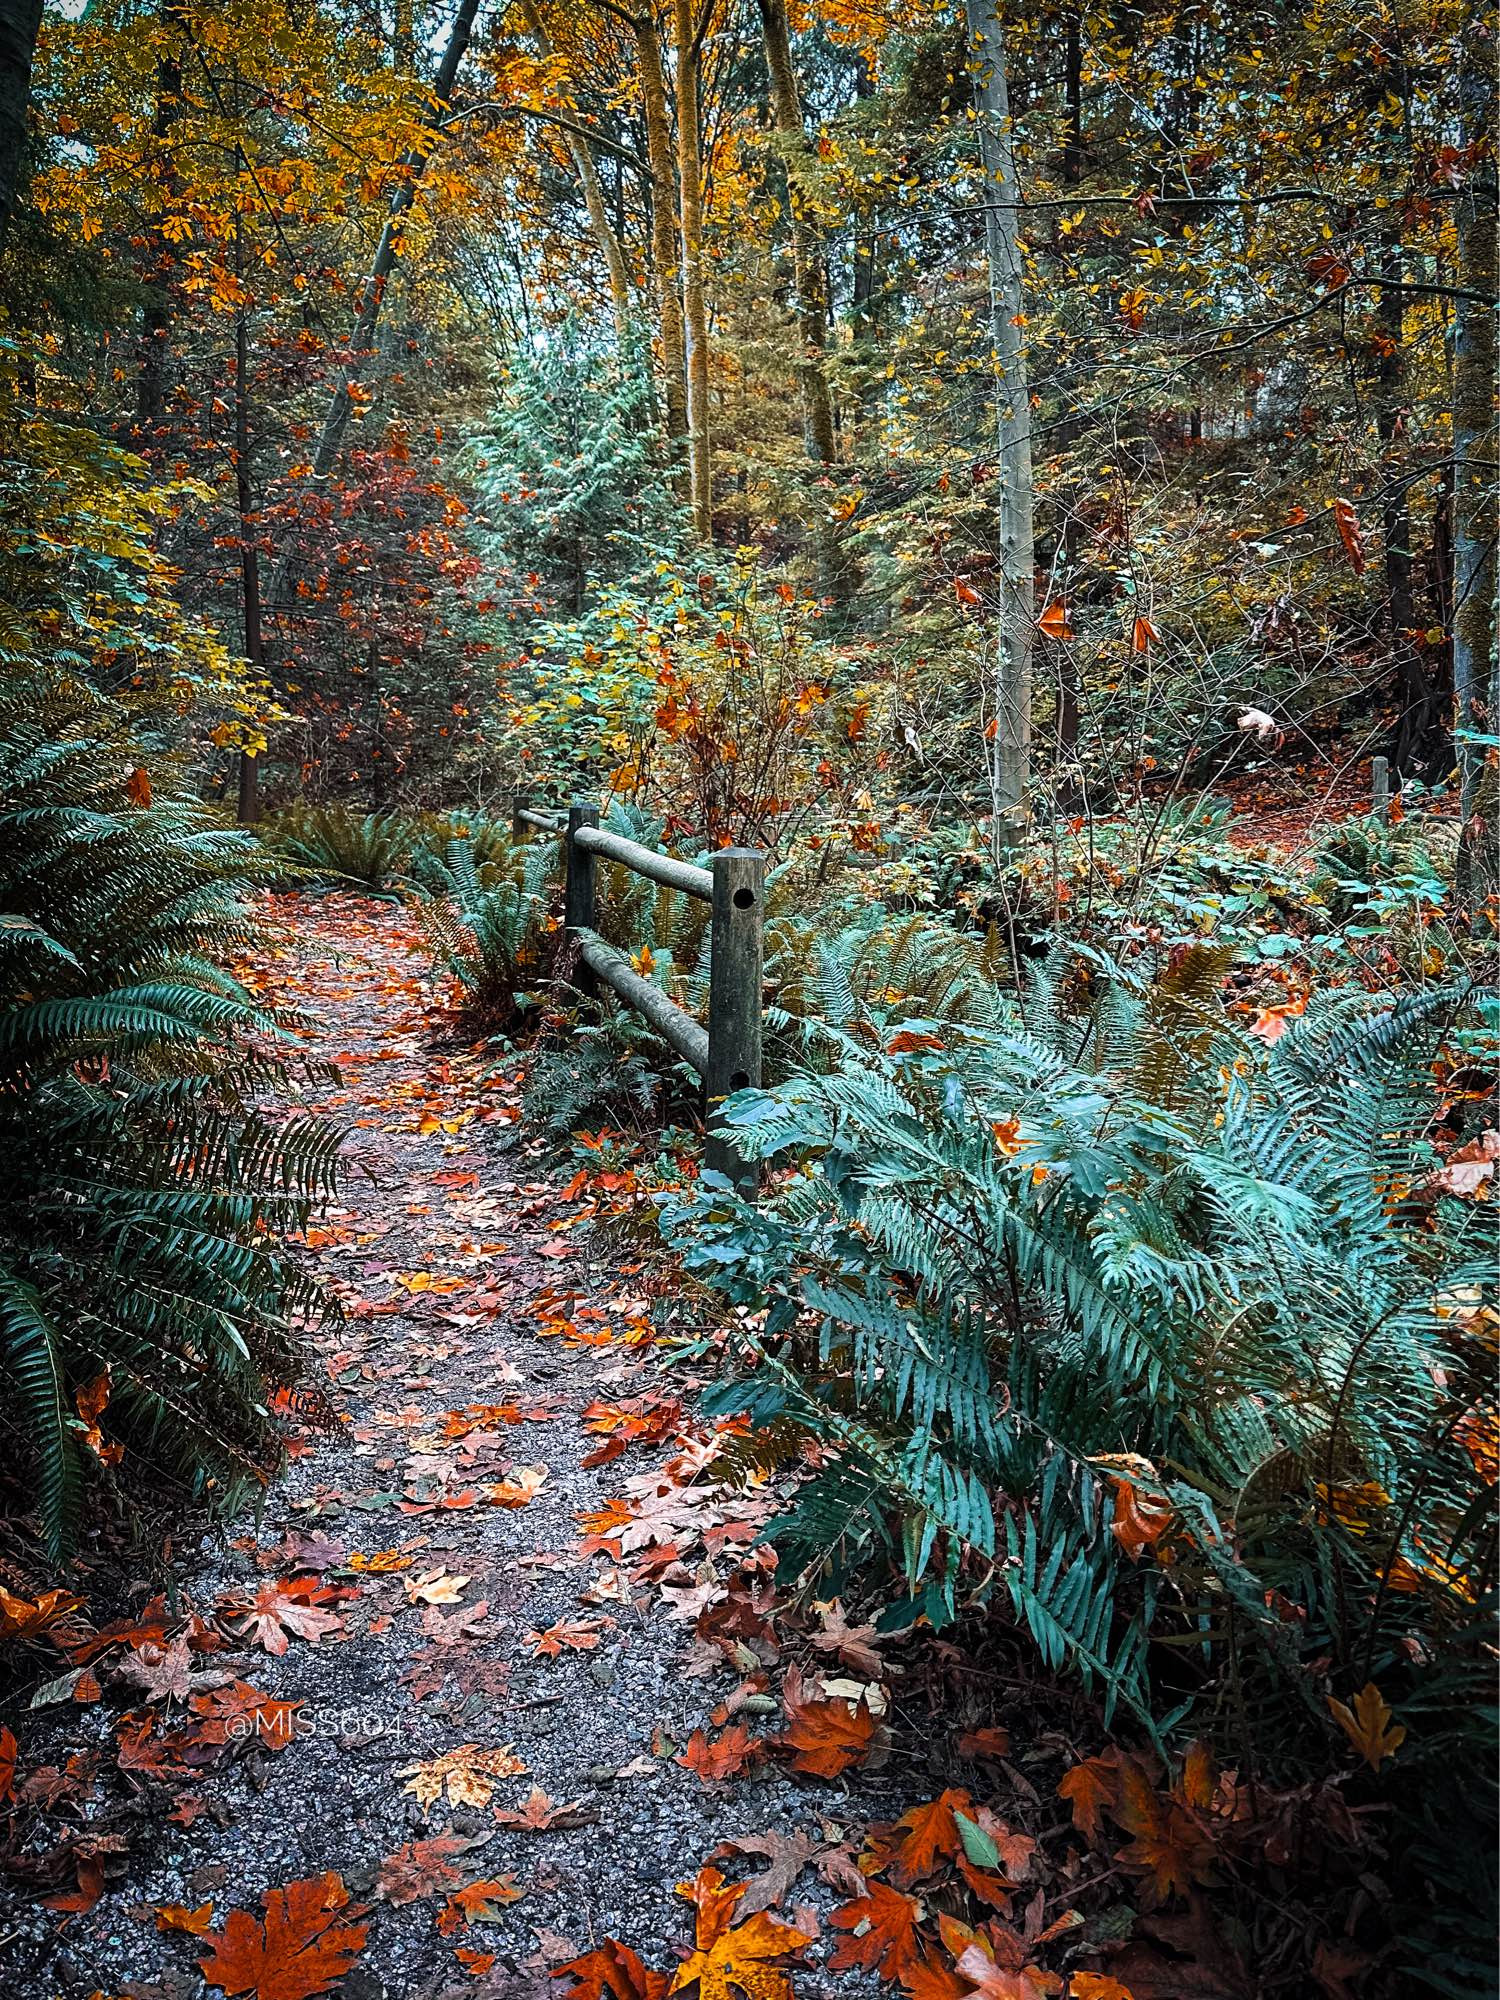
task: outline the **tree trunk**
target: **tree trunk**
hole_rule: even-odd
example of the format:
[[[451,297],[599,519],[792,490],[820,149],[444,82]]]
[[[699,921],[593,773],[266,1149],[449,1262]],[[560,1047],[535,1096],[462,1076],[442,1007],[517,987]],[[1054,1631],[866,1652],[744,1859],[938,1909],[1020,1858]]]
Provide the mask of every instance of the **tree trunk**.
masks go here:
[[[14,208],[25,151],[27,110],[29,105],[32,65],[42,17],[42,0],[0,0],[0,252],[4,248]]]
[[[689,488],[694,527],[704,543],[712,540],[712,468],[709,396],[709,356],[702,248],[702,175],[699,96],[701,54],[693,0],[674,0],[674,42],[676,63],[678,166],[683,281],[683,305],[686,339]]]
[[[683,450],[688,431],[684,326],[681,293],[676,187],[670,123],[660,38],[649,10],[631,17],[639,68],[651,187],[652,260],[656,286],[666,428],[679,498],[687,498]]]
[[[986,200],[985,230],[990,290],[992,357],[997,393],[997,422],[1000,606],[994,740],[990,771],[993,812],[993,846],[997,859],[1019,839],[1024,824],[1030,775],[1031,699],[1034,617],[1033,495],[1030,402],[1022,323],[1024,302],[1018,190],[1009,107],[1003,36],[995,0],[966,0],[970,58]]]
[[[828,304],[822,264],[810,214],[806,176],[813,155],[805,129],[784,0],[758,0],[775,123],[783,139],[789,203],[789,218],[802,350],[799,365],[807,456],[821,466],[831,465],[835,454],[833,415],[826,372]]]
[[[632,297],[625,257],[615,228],[611,222],[598,172],[588,143],[577,131],[565,130],[565,137],[582,192],[590,224],[607,269],[616,333],[622,352],[627,347],[632,310]],[[544,60],[552,56],[552,44],[535,0],[522,0],[522,15]]]
[[[1404,342],[1403,253],[1398,231],[1389,228],[1382,237],[1382,276],[1388,280],[1380,295],[1377,316],[1385,350],[1381,357],[1376,427],[1381,447],[1383,475],[1382,532],[1386,593],[1386,624],[1395,670],[1398,716],[1391,748],[1392,765],[1398,779],[1416,775],[1428,750],[1438,721],[1435,691],[1413,637],[1415,614],[1412,590],[1410,489],[1402,474],[1398,451],[1407,399],[1406,364]]]
[[[1484,142],[1493,131],[1495,84],[1489,48],[1477,34],[1465,42],[1465,67],[1460,83],[1460,116],[1472,163],[1458,202],[1459,298],[1453,371],[1454,549],[1453,663],[1462,833],[1460,878],[1465,890],[1478,886],[1480,862],[1493,866],[1496,760],[1471,738],[1496,731],[1500,708],[1494,683],[1497,663],[1495,629],[1497,504],[1496,341],[1494,300],[1497,288],[1496,177],[1493,157],[1485,157]]]
[[[350,344],[350,361],[344,377],[336,390],[321,433],[313,465],[314,477],[326,477],[336,462],[354,404],[353,390],[372,351],[388,279],[399,255],[404,220],[415,199],[416,188],[436,140],[442,118],[449,106],[457,72],[470,40],[479,0],[461,0],[432,91],[434,102],[426,138],[405,157],[402,183],[391,200],[387,219],[361,291],[361,302]]]
[[[170,280],[176,261],[175,248],[157,225],[149,231],[149,260],[145,273],[147,297],[142,314],[140,363],[137,378],[135,429],[140,438],[159,429],[164,422],[166,375],[171,329]],[[159,171],[168,188],[175,188],[178,179],[166,156],[165,143],[181,114],[183,79],[176,38],[186,37],[190,23],[180,0],[163,0],[160,9],[162,34],[173,36],[158,59],[156,105],[152,129],[161,157]]]
[[[252,473],[248,375],[249,353],[247,314],[243,304],[236,319],[235,352],[235,473],[241,568],[244,653],[257,680],[264,680],[265,668],[257,529]],[[257,754],[242,750],[238,770],[238,822],[254,825],[260,813]],[[237,216],[235,241],[237,273],[242,261],[240,224]]]

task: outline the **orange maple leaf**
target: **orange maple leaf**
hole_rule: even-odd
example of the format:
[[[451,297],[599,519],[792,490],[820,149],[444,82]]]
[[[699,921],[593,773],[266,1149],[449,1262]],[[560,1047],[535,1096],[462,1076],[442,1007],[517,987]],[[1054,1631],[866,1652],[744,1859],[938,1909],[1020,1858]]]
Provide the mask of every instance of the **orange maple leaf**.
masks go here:
[[[302,1703],[275,1698],[240,1680],[228,1686],[190,1697],[189,1708],[201,1719],[193,1734],[196,1742],[204,1744],[254,1743],[274,1754],[286,1749],[297,1736]]]
[[[368,1926],[343,1919],[350,1898],[338,1873],[330,1872],[265,1892],[261,1920],[241,1909],[229,1912],[222,1931],[208,1936],[213,1950],[198,1962],[206,1982],[229,1995],[254,1995],[256,2000],[306,2000],[332,1990],[364,1948]]]
[[[932,1876],[943,1861],[952,1859],[962,1851],[962,1836],[954,1813],[973,1814],[973,1802],[967,1790],[949,1788],[933,1801],[912,1808],[890,1829],[891,1879],[905,1887]]]
[[[677,1763],[693,1771],[704,1785],[719,1782],[737,1774],[760,1749],[759,1741],[744,1723],[736,1723],[711,1739],[701,1727],[693,1731],[684,1750],[674,1759]]]
[[[557,1622],[544,1632],[529,1631],[526,1636],[532,1647],[534,1657],[559,1657],[564,1649],[583,1651],[597,1649],[600,1644],[603,1630],[614,1621],[603,1619],[565,1621]]]
[[[877,1881],[870,1882],[868,1893],[834,1910],[829,1920],[835,1928],[851,1933],[840,1940],[829,1962],[832,1969],[864,1968],[875,1972],[885,1981],[907,1984],[910,1975],[920,1967],[922,1955],[917,1926],[923,1907],[915,1899]]]
[[[235,1631],[274,1656],[284,1655],[288,1649],[290,1632],[316,1645],[326,1635],[345,1631],[343,1620],[325,1607],[354,1593],[340,1587],[320,1584],[310,1577],[262,1583],[251,1606],[245,1607]]]
[[[156,1907],[153,1912],[158,1932],[173,1933],[204,1937],[211,1929],[214,1907],[211,1901],[191,1910],[181,1904]]]
[[[570,1978],[574,1983],[563,2000],[605,2000],[606,1995],[613,1995],[615,2000],[664,2000],[670,1985],[669,1975],[646,1966],[631,1948],[615,1940],[606,1940],[601,1946],[582,1956],[554,1968],[550,1976],[555,1979]]]
[[[1212,1881],[1213,1845],[1191,1812],[1172,1800],[1159,1798],[1144,1767],[1134,1758],[1127,1758],[1121,1766],[1119,1799],[1113,1810],[1117,1822],[1134,1839],[1115,1856],[1121,1865],[1144,1875],[1143,1898],[1150,1905],[1176,1894],[1187,1895],[1194,1885]]]
[[[732,1915],[747,1885],[726,1883],[719,1870],[706,1865],[692,1882],[679,1884],[679,1891],[697,1910],[696,1948],[678,1967],[668,1991],[675,1994],[697,1984],[701,2000],[732,2000],[736,1991],[748,2000],[792,2000],[792,1986],[785,1972],[770,1962],[797,1951],[812,1941],[809,1935],[771,1917],[766,1911],[758,1912],[736,1927]]]
[[[440,1934],[447,1936],[470,1924],[499,1922],[502,1908],[521,1899],[525,1892],[511,1873],[501,1877],[480,1879],[451,1892],[435,1926]]]
[[[804,1697],[802,1679],[795,1667],[787,1673],[783,1697],[789,1720],[787,1729],[774,1742],[790,1751],[794,1768],[815,1775],[833,1778],[870,1753],[876,1727],[875,1720],[863,1696],[854,1708],[842,1700],[810,1700]]]
[[[1089,1759],[1070,1769],[1057,1786],[1058,1795],[1071,1803],[1074,1827],[1092,1841],[1099,1834],[1102,1812],[1113,1807],[1119,1798],[1119,1752],[1111,1748],[1099,1757]]]

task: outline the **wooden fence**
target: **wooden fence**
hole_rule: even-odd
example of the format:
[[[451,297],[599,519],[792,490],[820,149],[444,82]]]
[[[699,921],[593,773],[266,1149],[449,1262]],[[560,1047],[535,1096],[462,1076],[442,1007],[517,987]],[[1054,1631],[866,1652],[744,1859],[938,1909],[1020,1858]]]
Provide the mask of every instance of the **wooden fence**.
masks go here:
[[[754,1165],[741,1157],[718,1115],[725,1096],[761,1082],[763,1023],[762,981],[765,856],[760,850],[736,847],[716,851],[708,868],[698,868],[600,828],[595,804],[573,804],[564,819],[519,799],[513,806],[513,832],[519,841],[536,831],[564,841],[566,934],[578,948],[581,984],[586,992],[601,984],[645,1019],[704,1081],[706,1126],[705,1165],[750,1188],[756,1177]],[[596,933],[596,863],[601,858],[711,905],[710,986],[706,1026],[681,1007]]]

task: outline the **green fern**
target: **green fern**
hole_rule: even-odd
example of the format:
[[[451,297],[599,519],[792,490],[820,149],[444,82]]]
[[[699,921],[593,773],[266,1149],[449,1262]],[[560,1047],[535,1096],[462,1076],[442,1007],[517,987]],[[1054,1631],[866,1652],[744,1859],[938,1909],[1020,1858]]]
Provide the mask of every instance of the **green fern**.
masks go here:
[[[274,867],[253,839],[222,827],[195,804],[165,796],[145,811],[125,799],[121,774],[129,767],[109,710],[74,686],[14,685],[0,697],[0,963],[0,1369],[11,1462],[27,1474],[26,1496],[51,1555],[64,1554],[76,1524],[81,1467],[73,1398],[80,1385],[110,1371],[109,1429],[128,1455],[197,1490],[268,1475],[276,1447],[263,1412],[269,1385],[294,1369],[293,1325],[331,1309],[279,1246],[336,1187],[340,1133],[309,1117],[273,1124],[256,1105],[298,1056],[282,1022],[252,1000],[223,966],[256,935],[243,887]]]

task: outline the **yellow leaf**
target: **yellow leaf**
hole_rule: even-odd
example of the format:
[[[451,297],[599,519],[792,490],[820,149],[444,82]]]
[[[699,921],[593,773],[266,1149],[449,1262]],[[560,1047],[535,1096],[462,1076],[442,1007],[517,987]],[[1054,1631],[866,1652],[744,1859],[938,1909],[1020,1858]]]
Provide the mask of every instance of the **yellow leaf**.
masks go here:
[[[1371,1769],[1378,1770],[1384,1758],[1394,1756],[1407,1734],[1405,1727],[1398,1724],[1392,1727],[1392,1712],[1374,1683],[1368,1683],[1350,1705],[1329,1697],[1328,1704],[1333,1717]]]

